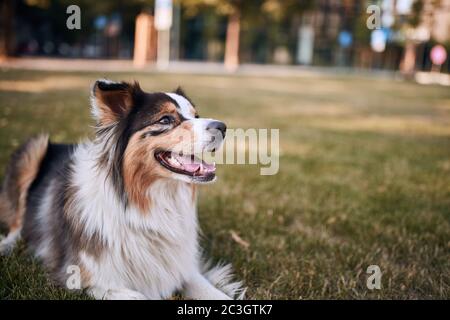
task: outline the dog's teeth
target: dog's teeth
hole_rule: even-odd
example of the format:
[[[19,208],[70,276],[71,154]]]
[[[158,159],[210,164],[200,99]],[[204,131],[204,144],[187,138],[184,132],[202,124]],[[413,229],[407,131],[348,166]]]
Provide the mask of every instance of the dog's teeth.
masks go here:
[[[180,166],[180,164],[178,160],[174,157],[170,158],[169,157],[168,162],[173,166]]]

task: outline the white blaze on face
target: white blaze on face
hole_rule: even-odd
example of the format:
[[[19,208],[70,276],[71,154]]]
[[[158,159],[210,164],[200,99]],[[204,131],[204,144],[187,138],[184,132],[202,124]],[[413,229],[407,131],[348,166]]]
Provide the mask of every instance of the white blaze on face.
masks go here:
[[[190,102],[184,97],[180,95],[173,93],[166,93],[169,97],[176,101],[177,103],[180,108],[180,112],[183,117],[187,119],[195,119],[195,114],[191,113],[194,109]]]
[[[179,107],[180,113],[184,118],[188,121],[192,123],[192,131],[195,137],[194,138],[195,144],[194,148],[196,151],[195,153],[203,151],[206,146],[211,147],[211,140],[217,149],[220,146],[223,140],[223,138],[220,132],[215,132],[212,130],[207,130],[208,124],[216,120],[212,119],[202,118],[195,118],[194,108],[190,102],[184,97],[175,93],[165,93],[171,98],[176,101]]]

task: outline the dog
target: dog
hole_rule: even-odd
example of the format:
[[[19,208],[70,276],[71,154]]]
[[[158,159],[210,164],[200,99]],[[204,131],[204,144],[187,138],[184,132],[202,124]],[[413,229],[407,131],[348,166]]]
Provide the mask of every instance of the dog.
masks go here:
[[[6,171],[0,195],[0,221],[7,225],[10,233],[0,242],[0,251],[9,253],[19,239],[23,238],[28,248],[44,265],[53,279],[65,286],[75,273],[79,276],[79,287],[96,299],[165,299],[180,291],[187,299],[243,299],[244,291],[240,282],[232,282],[231,265],[220,265],[210,268],[203,258],[199,244],[196,206],[197,184],[215,181],[215,166],[200,159],[195,151],[212,152],[219,148],[226,132],[225,123],[216,120],[200,118],[194,105],[181,88],[169,93],[158,92],[150,93],[143,91],[138,83],[116,82],[103,79],[96,81],[91,90],[91,110],[96,123],[95,138],[76,145],[50,143],[48,135],[41,135],[31,138],[14,153]]]

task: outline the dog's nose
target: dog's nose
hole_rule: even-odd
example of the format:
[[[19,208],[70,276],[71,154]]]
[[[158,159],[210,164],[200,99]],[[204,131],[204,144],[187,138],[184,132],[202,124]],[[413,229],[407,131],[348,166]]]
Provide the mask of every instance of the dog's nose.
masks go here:
[[[207,125],[206,130],[219,130],[221,133],[223,138],[225,137],[226,129],[227,128],[225,123],[218,121],[212,121]]]

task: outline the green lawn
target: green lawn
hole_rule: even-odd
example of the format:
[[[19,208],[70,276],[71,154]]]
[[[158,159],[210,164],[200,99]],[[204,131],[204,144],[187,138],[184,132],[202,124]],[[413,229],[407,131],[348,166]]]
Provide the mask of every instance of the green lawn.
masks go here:
[[[313,76],[293,78],[273,78],[267,77],[130,74],[59,73],[2,70],[0,74],[0,166],[3,170],[11,151],[30,135],[50,131],[53,141],[76,142],[92,133],[88,101],[90,84],[97,78],[106,76],[115,80],[139,80],[146,90],[169,90],[181,84],[197,105],[201,115],[225,120],[229,128],[280,128],[281,157],[279,174],[272,176],[260,176],[258,165],[222,165],[218,170],[219,179],[216,184],[201,188],[199,212],[205,250],[215,259],[232,262],[238,275],[248,287],[248,299],[291,299],[348,298],[369,299],[450,298],[450,88],[393,81],[350,77]],[[85,298],[78,295],[69,294],[48,282],[39,265],[28,257],[23,244],[9,257],[0,257],[0,298]],[[379,265],[383,273],[381,290],[368,290],[366,286],[366,268],[372,264]],[[235,241],[234,233],[249,243],[248,248]]]

